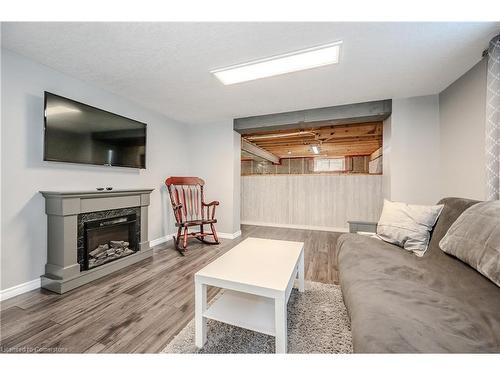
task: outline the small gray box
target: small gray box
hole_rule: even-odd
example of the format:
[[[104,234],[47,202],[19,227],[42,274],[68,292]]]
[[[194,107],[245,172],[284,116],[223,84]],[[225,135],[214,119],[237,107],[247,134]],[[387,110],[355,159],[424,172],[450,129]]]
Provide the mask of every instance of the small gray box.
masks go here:
[[[378,222],[362,221],[348,221],[349,227],[349,232],[352,233],[363,232],[376,233],[377,227]]]

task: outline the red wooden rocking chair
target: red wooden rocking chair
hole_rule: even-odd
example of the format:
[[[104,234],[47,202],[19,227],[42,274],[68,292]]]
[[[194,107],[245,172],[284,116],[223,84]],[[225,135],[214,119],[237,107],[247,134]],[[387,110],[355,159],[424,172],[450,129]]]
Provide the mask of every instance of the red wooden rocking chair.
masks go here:
[[[174,239],[176,250],[183,255],[187,247],[187,242],[188,236],[194,237],[200,241],[207,244],[219,244],[219,242],[214,224],[218,222],[215,218],[215,208],[219,205],[219,201],[213,201],[209,203],[204,203],[204,195],[203,188],[205,183],[203,179],[196,177],[168,177],[165,182],[169,193],[176,222],[176,227],[178,227],[177,235]],[[194,226],[200,226],[200,232],[189,232],[188,229]],[[210,225],[211,232],[204,233],[204,225]],[[204,238],[207,236],[213,236],[214,241],[209,241]],[[180,245],[181,234],[183,238],[182,248]],[[184,231],[182,235],[182,228]]]

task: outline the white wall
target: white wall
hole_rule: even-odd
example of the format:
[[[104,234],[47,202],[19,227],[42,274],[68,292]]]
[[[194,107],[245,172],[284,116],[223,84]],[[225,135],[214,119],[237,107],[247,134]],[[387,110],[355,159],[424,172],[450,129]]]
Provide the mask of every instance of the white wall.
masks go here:
[[[486,199],[485,188],[486,184],[485,163],[485,124],[486,100],[487,59],[484,59],[453,83],[439,95],[440,113],[440,128],[442,180],[442,196],[454,196],[482,200]]]
[[[36,279],[43,274],[46,260],[46,218],[43,199],[38,190],[81,189],[94,189],[98,186],[112,186],[120,188],[150,187],[156,189],[152,192],[149,219],[149,239],[156,239],[174,232],[172,213],[163,183],[168,175],[189,174],[190,170],[187,127],[145,109],[120,97],[96,88],[8,51],[2,49],[1,70],[2,112],[1,116],[2,164],[1,176],[2,180],[2,225],[1,290]],[[147,170],[110,167],[90,166],[42,161],[43,157],[43,96],[44,90],[58,94],[144,122],[148,123],[147,156]],[[207,189],[215,195],[217,187]],[[228,185],[227,190],[233,189]],[[231,146],[233,140],[229,138]]]
[[[238,208],[240,201],[238,183],[240,172],[240,166],[235,166],[237,157],[239,161],[240,149],[239,136],[234,132],[232,118],[212,124],[194,125],[190,127],[191,132],[189,145],[191,168],[191,174],[205,179],[205,201],[219,200],[220,204],[216,212],[218,221],[217,228],[220,232],[231,235],[240,230]]]
[[[441,199],[440,156],[439,103],[438,95],[425,96],[399,99],[394,99],[392,103],[392,113],[390,121],[390,150],[389,155],[384,155],[384,161],[390,164],[388,175],[391,187],[387,187],[387,193],[392,200],[416,204],[434,204]]]

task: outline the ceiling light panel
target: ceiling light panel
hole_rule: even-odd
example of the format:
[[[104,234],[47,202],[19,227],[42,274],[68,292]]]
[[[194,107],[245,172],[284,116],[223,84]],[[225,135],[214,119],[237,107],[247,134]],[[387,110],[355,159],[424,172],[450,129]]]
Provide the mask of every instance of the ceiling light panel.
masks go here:
[[[340,48],[343,41],[339,41],[334,43],[294,52],[269,58],[232,66],[211,71],[224,85],[229,85],[268,77],[304,70],[337,63],[339,62]]]

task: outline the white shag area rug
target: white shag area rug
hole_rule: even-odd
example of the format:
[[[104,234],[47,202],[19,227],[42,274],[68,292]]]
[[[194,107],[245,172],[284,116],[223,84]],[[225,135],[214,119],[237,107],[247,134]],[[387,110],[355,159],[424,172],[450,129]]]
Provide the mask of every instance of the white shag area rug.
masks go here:
[[[344,304],[340,287],[336,285],[306,281],[304,293],[299,293],[295,288],[292,292],[288,305],[288,353],[352,353],[352,339],[349,318]],[[169,353],[275,353],[275,339],[271,336],[208,319],[208,341],[202,349],[195,348],[194,339],[194,320],[190,321],[168,345],[162,352]]]

